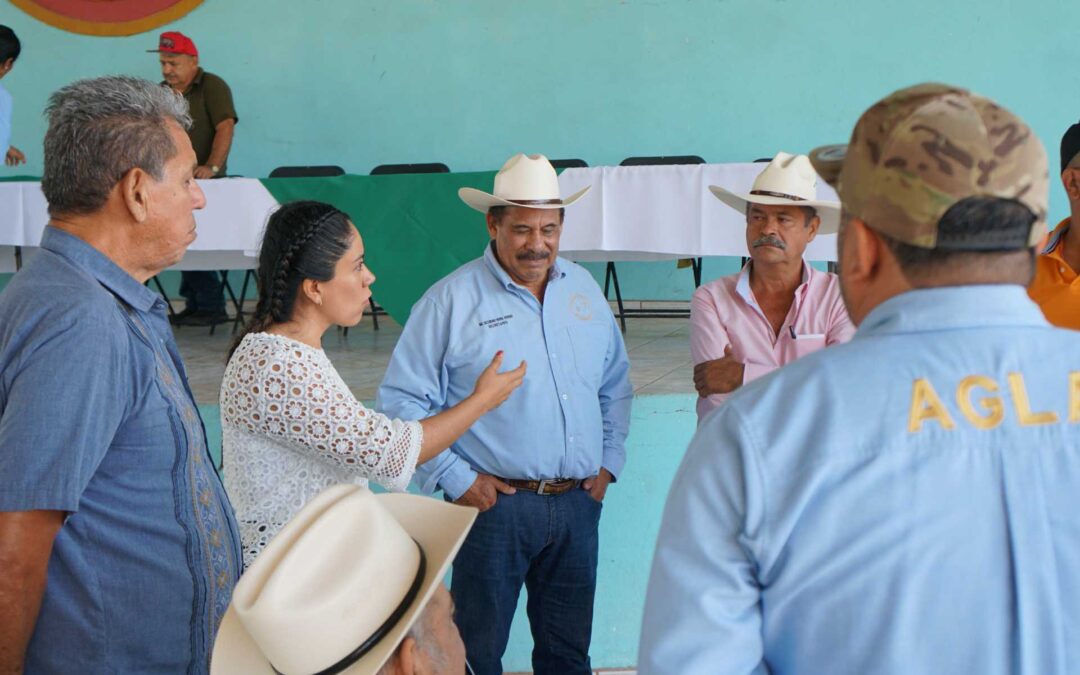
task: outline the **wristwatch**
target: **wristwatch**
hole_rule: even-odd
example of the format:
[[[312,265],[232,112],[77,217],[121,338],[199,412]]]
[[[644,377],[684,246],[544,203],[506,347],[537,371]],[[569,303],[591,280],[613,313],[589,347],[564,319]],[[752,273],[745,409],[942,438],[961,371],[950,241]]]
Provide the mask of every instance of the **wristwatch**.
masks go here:
[[[213,175],[217,175],[220,171],[220,167],[215,165],[212,165],[208,168],[210,168],[213,174]]]

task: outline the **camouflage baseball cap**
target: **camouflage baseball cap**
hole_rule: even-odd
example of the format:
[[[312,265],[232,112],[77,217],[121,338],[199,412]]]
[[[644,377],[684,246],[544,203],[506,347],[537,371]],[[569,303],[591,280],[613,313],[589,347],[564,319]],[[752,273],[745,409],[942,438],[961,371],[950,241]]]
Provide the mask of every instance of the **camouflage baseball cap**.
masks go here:
[[[1035,245],[1044,233],[1048,199],[1048,160],[1042,143],[1021,119],[989,100],[958,87],[930,83],[899,90],[870,107],[858,121],[847,146],[824,146],[810,153],[811,162],[825,181],[836,188],[845,211],[885,235],[907,244],[930,249],[979,250],[1021,248]],[[988,231],[976,236],[951,237],[948,232],[939,232],[938,222],[949,208],[962,199],[979,196],[1015,199],[1030,209],[1037,217],[1029,232],[1007,233]]]

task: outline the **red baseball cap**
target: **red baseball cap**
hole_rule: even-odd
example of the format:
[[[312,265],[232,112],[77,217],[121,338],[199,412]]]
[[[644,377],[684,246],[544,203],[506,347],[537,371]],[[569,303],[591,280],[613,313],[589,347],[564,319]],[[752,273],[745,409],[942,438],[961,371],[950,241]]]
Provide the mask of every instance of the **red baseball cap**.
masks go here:
[[[158,48],[154,50],[146,50],[149,52],[179,54],[184,54],[197,57],[198,51],[193,41],[181,32],[169,31],[171,32],[165,32],[160,35]]]

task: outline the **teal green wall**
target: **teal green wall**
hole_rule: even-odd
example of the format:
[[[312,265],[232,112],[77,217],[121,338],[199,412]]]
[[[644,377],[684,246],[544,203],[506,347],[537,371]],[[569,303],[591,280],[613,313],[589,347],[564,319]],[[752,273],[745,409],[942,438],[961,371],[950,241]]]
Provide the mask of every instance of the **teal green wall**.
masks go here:
[[[533,0],[320,0],[209,0],[172,26],[195,37],[207,68],[224,76],[233,88],[240,117],[230,171],[261,177],[280,164],[336,163],[357,174],[387,162],[444,161],[454,170],[496,169],[511,153],[523,150],[558,157],[580,156],[592,164],[615,164],[628,155],[696,153],[711,161],[746,161],[782,150],[805,151],[819,143],[845,141],[859,112],[888,91],[921,80],[938,79],[965,85],[998,100],[1024,117],[1054,150],[1063,130],[1080,116],[1080,72],[1073,66],[1080,4],[1066,0],[907,0],[901,3],[878,0]],[[41,110],[48,93],[74,78],[121,72],[157,78],[154,33],[114,39],[80,36],[47,27],[7,3],[0,5],[0,22],[12,26],[24,41],[24,54],[4,84],[16,98],[13,142],[29,155],[28,173],[40,173]],[[628,267],[621,280],[628,299],[686,299],[689,273],[667,264]],[[1054,185],[1052,212],[1057,217],[1067,206],[1060,188]]]

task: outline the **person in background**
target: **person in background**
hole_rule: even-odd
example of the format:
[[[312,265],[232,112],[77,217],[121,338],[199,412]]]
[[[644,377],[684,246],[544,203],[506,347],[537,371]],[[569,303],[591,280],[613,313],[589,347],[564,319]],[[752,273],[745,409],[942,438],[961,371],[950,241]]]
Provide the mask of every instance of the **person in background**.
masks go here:
[[[180,32],[170,31],[160,35],[158,48],[149,52],[158,53],[164,85],[183,95],[188,103],[193,123],[188,132],[198,163],[194,173],[197,179],[219,178],[226,174],[228,157],[232,144],[237,117],[230,88],[221,77],[200,68],[198,49],[192,39]],[[227,321],[222,281],[217,271],[201,270],[183,270],[181,274],[180,294],[186,299],[186,307],[172,318],[173,324],[194,326],[209,325]]]
[[[1060,146],[1060,178],[1069,201],[1070,215],[1061,221],[1040,245],[1034,277],[1029,287],[1029,295],[1040,307],[1047,319],[1055,325],[1080,331],[1080,233],[1080,124],[1073,124],[1063,135]]]
[[[17,148],[10,144],[13,112],[13,98],[4,86],[0,83],[0,151],[4,151],[4,163],[9,166],[15,166],[26,162],[25,155]],[[21,52],[21,43],[12,29],[0,24],[0,80],[7,76],[13,68]]]
[[[746,240],[751,259],[740,272],[702,285],[693,294],[691,304],[690,339],[699,422],[739,387],[807,354],[849,340],[854,330],[842,302],[837,275],[816,270],[802,258],[808,244],[818,235],[837,231],[840,204],[816,200],[816,176],[807,156],[779,152],[759,175],[748,194],[736,193],[716,185],[709,188],[717,198],[746,217]]]

